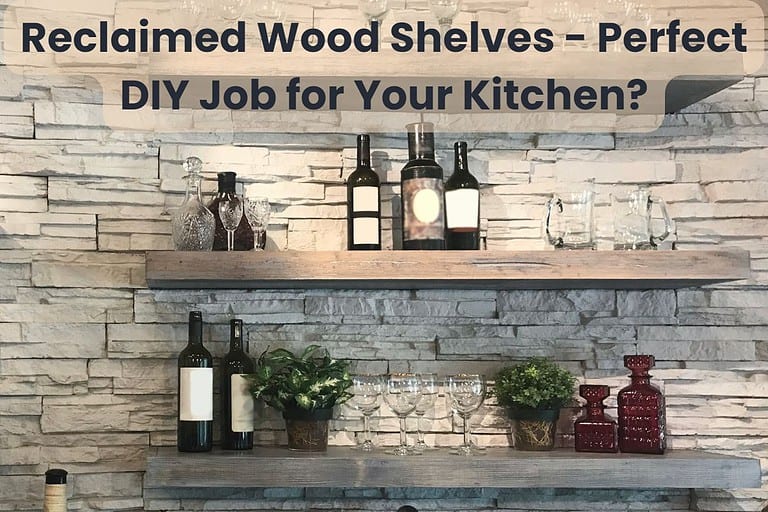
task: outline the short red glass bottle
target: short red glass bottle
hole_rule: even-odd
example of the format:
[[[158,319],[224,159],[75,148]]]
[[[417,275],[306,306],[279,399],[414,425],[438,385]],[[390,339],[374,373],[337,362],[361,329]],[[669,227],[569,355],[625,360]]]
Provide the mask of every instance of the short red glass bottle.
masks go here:
[[[620,391],[618,397],[619,448],[623,452],[636,453],[663,454],[666,447],[665,424],[665,400],[660,390],[651,384],[649,370],[654,366],[655,362],[653,355],[624,356],[624,365],[633,372],[630,376],[631,384]]]
[[[585,409],[586,414],[575,422],[574,426],[575,436],[575,450],[581,452],[590,452],[613,453],[618,452],[617,431],[617,425],[616,421],[605,415],[603,400],[610,395],[610,388],[605,385],[580,385],[579,393],[587,402]]]

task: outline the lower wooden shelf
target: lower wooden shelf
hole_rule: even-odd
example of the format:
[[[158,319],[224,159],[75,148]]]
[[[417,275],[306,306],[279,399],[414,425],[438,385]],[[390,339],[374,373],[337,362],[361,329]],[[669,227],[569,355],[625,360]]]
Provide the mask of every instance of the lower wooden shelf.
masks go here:
[[[238,452],[217,451],[198,454],[180,453],[174,448],[156,448],[149,454],[145,483],[146,488],[179,487],[436,487],[545,488],[602,488],[625,489],[674,488],[755,488],[761,485],[760,460],[693,451],[670,451],[660,456],[632,454],[602,454],[580,453],[565,449],[548,452],[523,452],[505,448],[488,449],[482,457],[462,457],[450,454],[447,450],[436,450],[420,456],[399,457],[382,453],[363,454],[347,447],[331,447],[326,453],[303,453],[290,451],[285,448],[259,447],[252,451]]]

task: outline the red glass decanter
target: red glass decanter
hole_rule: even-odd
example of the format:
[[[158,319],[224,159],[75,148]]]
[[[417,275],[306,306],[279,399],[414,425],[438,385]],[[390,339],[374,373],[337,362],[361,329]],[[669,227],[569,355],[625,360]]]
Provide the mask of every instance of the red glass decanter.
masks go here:
[[[618,451],[617,432],[617,425],[616,421],[605,415],[603,400],[610,395],[610,388],[605,385],[580,385],[579,393],[587,402],[585,409],[586,415],[576,421],[574,425],[575,435],[575,450],[582,452],[601,452],[614,453]]]
[[[664,453],[666,445],[665,430],[665,403],[663,395],[658,388],[650,384],[649,370],[654,366],[655,362],[653,355],[624,356],[624,366],[631,370],[631,384],[620,391],[618,395],[619,433],[619,447],[622,452],[660,454]]]

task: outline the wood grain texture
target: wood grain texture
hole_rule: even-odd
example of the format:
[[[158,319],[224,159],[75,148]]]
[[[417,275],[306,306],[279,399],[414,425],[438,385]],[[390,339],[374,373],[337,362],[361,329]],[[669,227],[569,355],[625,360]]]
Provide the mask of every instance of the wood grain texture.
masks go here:
[[[549,452],[523,452],[505,448],[488,449],[485,455],[477,457],[462,457],[440,450],[416,457],[402,457],[381,453],[363,454],[347,447],[332,447],[325,453],[300,453],[281,448],[256,447],[252,452],[234,452],[216,451],[204,454],[179,453],[175,448],[155,448],[149,454],[145,484],[147,488],[182,487],[398,487],[591,488],[637,489],[650,488],[758,488],[762,482],[759,460],[692,451],[669,451],[666,455],[602,454],[579,453],[566,449]]]
[[[469,289],[558,289],[581,288],[638,289],[689,287],[748,278],[750,274],[749,252],[743,251],[543,251],[521,252],[443,251],[319,252],[163,252],[147,252],[146,279],[150,288],[319,288],[386,289],[464,288]]]

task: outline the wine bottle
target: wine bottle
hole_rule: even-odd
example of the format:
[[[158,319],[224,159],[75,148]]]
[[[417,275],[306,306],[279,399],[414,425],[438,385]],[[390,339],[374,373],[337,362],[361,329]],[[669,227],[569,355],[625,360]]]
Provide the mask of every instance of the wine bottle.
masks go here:
[[[435,162],[434,138],[433,123],[414,123],[407,125],[408,135],[409,161],[401,171],[401,189],[403,250],[440,250],[445,248],[443,169]]]
[[[370,152],[370,137],[366,133],[357,137],[357,168],[349,177],[347,184],[347,213],[348,235],[348,250],[381,250],[380,234],[381,212],[380,201],[379,176],[371,169]]]
[[[218,193],[209,204],[208,208],[215,217],[215,231],[213,249],[215,251],[227,251],[227,232],[222,223],[219,212],[219,204],[222,199],[236,195],[236,173],[232,172],[222,172],[217,174],[218,180]],[[254,249],[254,238],[253,231],[249,224],[244,214],[234,234],[234,251],[249,251]]]
[[[239,319],[233,319],[230,323],[230,349],[222,361],[220,385],[222,448],[230,450],[245,450],[253,448],[254,412],[254,403],[248,388],[248,383],[242,376],[254,372],[254,363],[244,350],[243,339],[243,322]]]
[[[178,359],[178,420],[177,443],[178,450],[184,452],[197,452],[210,451],[212,447],[213,393],[213,359],[209,351],[204,348],[202,342],[202,315],[200,311],[192,311],[189,315],[189,343],[180,353]]]
[[[454,174],[445,182],[446,234],[446,247],[450,250],[479,250],[480,246],[479,220],[480,216],[480,197],[478,180],[469,172],[467,156],[467,143],[462,141],[454,144],[455,162]]]
[[[67,512],[67,471],[60,469],[51,469],[45,472],[45,486],[43,508],[43,512]]]

